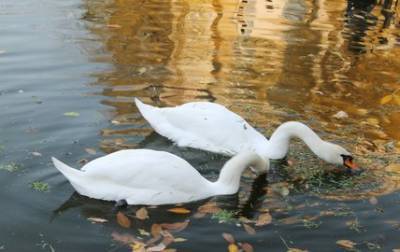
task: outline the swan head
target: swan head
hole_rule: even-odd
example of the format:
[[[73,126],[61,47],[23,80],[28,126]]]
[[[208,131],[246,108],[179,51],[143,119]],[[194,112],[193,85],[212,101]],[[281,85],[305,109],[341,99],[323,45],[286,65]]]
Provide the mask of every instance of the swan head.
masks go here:
[[[320,157],[324,160],[329,163],[338,165],[346,167],[346,172],[352,175],[357,175],[361,173],[362,169],[358,167],[358,165],[353,161],[353,157],[350,152],[347,151],[347,150],[340,146],[332,143],[326,142],[325,142],[323,147],[322,145],[320,149],[321,153]]]

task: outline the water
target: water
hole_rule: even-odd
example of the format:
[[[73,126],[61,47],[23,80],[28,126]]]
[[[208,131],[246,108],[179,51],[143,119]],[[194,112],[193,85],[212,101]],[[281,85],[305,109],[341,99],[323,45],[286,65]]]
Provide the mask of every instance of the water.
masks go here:
[[[374,1],[257,1],[202,1],[70,0],[59,2],[40,0],[35,2],[2,0],[0,4],[0,105],[2,109],[0,113],[0,162],[2,166],[15,163],[19,169],[13,172],[0,169],[0,251],[129,251],[130,247],[115,240],[115,234],[127,234],[149,240],[139,229],[149,232],[152,224],[189,221],[188,227],[173,236],[188,239],[183,242],[175,242],[168,246],[181,251],[224,251],[229,244],[221,237],[223,232],[234,234],[237,242],[249,242],[256,250],[285,251],[289,247],[320,251],[339,251],[336,240],[347,239],[358,243],[357,248],[363,251],[372,250],[390,251],[399,247],[399,174],[398,170],[400,138],[399,106],[394,101],[381,105],[382,97],[392,94],[399,87],[400,47],[399,12],[394,3],[386,8]],[[188,160],[210,179],[215,179],[226,158],[195,150],[178,148],[153,132],[140,116],[133,103],[133,96],[158,106],[170,106],[196,100],[208,100],[223,104],[241,115],[262,132],[269,135],[277,125],[286,120],[300,120],[313,127],[323,137],[346,146],[368,169],[369,174],[378,174],[377,185],[363,190],[317,194],[311,190],[291,188],[290,196],[282,197],[272,192],[275,184],[246,172],[239,195],[214,199],[222,209],[239,213],[228,223],[220,223],[211,214],[196,219],[196,209],[207,201],[183,205],[193,211],[188,215],[177,215],[166,211],[170,206],[147,209],[151,218],[141,221],[131,217],[132,227],[126,230],[117,223],[113,204],[73,195],[73,189],[50,163],[50,157],[55,156],[75,167],[80,167],[82,162],[119,149],[143,147],[170,151]],[[325,168],[330,167],[310,157],[296,143],[290,156],[296,165]],[[241,215],[253,221],[267,208],[272,216],[272,224],[259,227],[249,223],[257,232],[253,235],[245,232]],[[49,192],[34,191],[30,186],[35,180],[50,185]],[[88,217],[99,217],[109,220],[103,224],[91,224]],[[344,110],[349,117],[339,119],[332,116]],[[132,216],[139,207],[131,206],[124,212]],[[94,155],[86,152],[87,147],[97,151]],[[77,116],[64,116],[68,111]]]

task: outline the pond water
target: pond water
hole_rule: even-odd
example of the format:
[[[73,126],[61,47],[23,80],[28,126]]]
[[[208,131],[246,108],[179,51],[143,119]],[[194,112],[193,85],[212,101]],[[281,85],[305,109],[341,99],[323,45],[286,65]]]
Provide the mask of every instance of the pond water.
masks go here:
[[[1,0],[0,5],[0,107],[0,251],[139,251],[139,242],[151,239],[150,229],[155,224],[189,222],[183,230],[170,230],[176,239],[167,247],[179,251],[227,251],[229,243],[222,237],[223,233],[233,234],[237,247],[244,243],[250,244],[255,251],[286,251],[289,247],[312,251],[339,251],[343,249],[335,243],[339,240],[350,240],[358,244],[352,250],[392,251],[399,248],[400,221],[398,213],[400,206],[400,90],[400,13],[397,1],[251,0],[234,1],[218,0],[173,1],[161,0],[107,0],[21,1]],[[288,120],[297,120],[308,124],[324,138],[339,143],[352,151],[367,170],[361,179],[343,178],[304,177],[300,187],[290,171],[316,167],[326,171],[330,166],[317,160],[296,141],[289,156],[290,167],[276,161],[273,168],[288,171],[277,179],[268,179],[245,172],[239,195],[220,197],[179,206],[192,211],[188,214],[179,214],[166,211],[175,206],[147,207],[149,219],[141,220],[134,217],[140,206],[132,206],[122,211],[130,220],[130,227],[126,228],[117,217],[112,203],[89,199],[75,194],[73,188],[51,164],[50,157],[54,156],[77,168],[88,160],[121,149],[142,147],[170,151],[189,161],[207,178],[215,179],[226,158],[197,150],[179,148],[155,133],[138,113],[133,101],[134,96],[156,106],[172,106],[195,100],[206,100],[221,103],[242,116],[263,133],[270,135],[279,124]],[[210,201],[218,205],[209,214],[199,212],[198,208]],[[273,221],[262,226],[255,223],[270,215]],[[91,223],[90,217],[106,219],[106,223]],[[332,185],[342,181],[348,181],[335,189]]]

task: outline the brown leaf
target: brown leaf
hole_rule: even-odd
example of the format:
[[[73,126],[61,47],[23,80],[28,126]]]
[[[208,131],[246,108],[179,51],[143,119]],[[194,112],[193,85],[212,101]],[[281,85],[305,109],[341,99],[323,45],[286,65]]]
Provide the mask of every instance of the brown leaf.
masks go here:
[[[161,252],[175,252],[178,250],[171,248],[167,249],[165,249]]]
[[[149,218],[147,210],[145,207],[143,207],[139,209],[136,212],[136,218],[138,218],[140,220],[144,220]]]
[[[231,252],[239,252],[238,246],[236,244],[232,243],[228,245],[228,251]]]
[[[394,101],[397,105],[400,105],[400,96],[396,95],[393,95]]]
[[[176,232],[179,232],[183,230],[188,226],[189,222],[190,221],[183,221],[185,222],[169,223],[164,223],[160,224],[162,228]]]
[[[247,224],[243,224],[243,226],[245,230],[248,234],[252,235],[256,234],[256,230],[254,228]]]
[[[119,211],[116,216],[117,220],[117,223],[121,226],[127,228],[129,228],[131,226],[131,222],[129,218],[126,215]]]
[[[198,212],[194,214],[193,217],[194,218],[198,219],[202,218],[206,216],[206,213],[204,213]]]
[[[214,214],[222,210],[222,209],[218,207],[216,202],[207,202],[207,203],[199,207],[198,210],[199,213],[212,214]]]
[[[272,216],[268,213],[264,213],[260,215],[259,216],[255,225],[257,226],[261,226],[265,225],[270,224],[272,220]]]
[[[91,148],[85,148],[85,150],[88,154],[95,155],[97,154],[95,153],[97,153],[95,149]]]
[[[382,98],[381,97],[380,104],[381,104],[383,105],[388,103],[393,99],[393,95],[389,94],[391,95],[387,95]]]
[[[159,237],[162,230],[161,225],[157,224],[153,224],[151,227],[151,233],[153,237]]]
[[[348,240],[340,240],[336,241],[336,244],[346,249],[353,249],[356,244],[355,242]]]
[[[187,214],[191,212],[191,211],[185,208],[177,207],[175,208],[173,208],[166,210],[173,213],[182,214]]]
[[[284,218],[280,220],[279,221],[284,224],[289,225],[291,225],[303,222],[303,218],[302,220],[299,216],[289,216],[291,217]]]
[[[235,243],[235,240],[232,234],[227,233],[223,233],[222,235],[223,237],[227,242],[232,244]]]
[[[240,244],[241,247],[244,252],[253,252],[254,250],[251,244],[247,243],[244,243]]]

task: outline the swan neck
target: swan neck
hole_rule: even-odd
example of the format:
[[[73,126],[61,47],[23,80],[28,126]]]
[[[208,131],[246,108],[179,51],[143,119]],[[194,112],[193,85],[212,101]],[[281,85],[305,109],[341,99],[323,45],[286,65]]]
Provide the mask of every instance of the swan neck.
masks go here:
[[[247,152],[245,153],[241,153],[237,155],[232,158],[225,164],[221,170],[220,175],[218,179],[215,184],[220,192],[218,193],[227,194],[233,194],[237,192],[239,188],[241,175],[248,166],[251,166],[260,171],[268,171],[268,166],[267,162],[258,155],[252,152]]]
[[[304,124],[299,122],[287,122],[279,126],[272,135],[269,142],[269,150],[268,148],[269,157],[275,159],[280,159],[285,157],[288,151],[289,146],[291,138],[298,138],[305,142],[305,143],[313,152],[319,156],[320,149],[324,142],[314,131]]]

